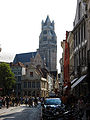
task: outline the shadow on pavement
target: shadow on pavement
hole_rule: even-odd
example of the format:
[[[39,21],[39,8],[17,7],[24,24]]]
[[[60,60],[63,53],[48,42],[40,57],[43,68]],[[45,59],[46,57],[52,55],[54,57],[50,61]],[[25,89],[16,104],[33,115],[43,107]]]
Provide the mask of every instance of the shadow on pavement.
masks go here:
[[[22,111],[18,112],[17,111],[15,112],[15,111],[10,111],[10,113],[5,113],[4,115],[0,115],[0,120],[41,120],[38,118],[37,119],[31,119],[35,117],[35,114],[36,116],[39,115],[37,114],[37,110],[40,112],[40,110],[38,110],[38,106],[36,110],[36,107],[22,106],[22,108],[24,108],[24,110],[22,110]],[[13,112],[12,114],[11,112]],[[36,114],[37,114],[37,115]]]

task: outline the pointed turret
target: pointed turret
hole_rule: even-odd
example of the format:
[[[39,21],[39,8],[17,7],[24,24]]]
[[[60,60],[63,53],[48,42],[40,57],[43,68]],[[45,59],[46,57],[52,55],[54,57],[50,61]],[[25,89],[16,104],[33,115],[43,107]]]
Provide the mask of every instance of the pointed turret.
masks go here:
[[[43,31],[44,22],[42,19],[42,29]]]
[[[54,21],[52,21],[52,24],[51,24],[53,28],[54,31]]]
[[[45,22],[45,26],[47,24],[51,24],[51,22],[49,17],[48,14]]]

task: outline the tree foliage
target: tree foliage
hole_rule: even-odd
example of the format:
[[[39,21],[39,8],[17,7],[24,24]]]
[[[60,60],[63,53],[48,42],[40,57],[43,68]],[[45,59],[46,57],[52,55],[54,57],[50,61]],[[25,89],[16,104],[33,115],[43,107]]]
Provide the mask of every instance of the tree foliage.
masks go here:
[[[12,72],[10,67],[9,64],[5,63],[1,63],[0,66],[0,87],[3,88],[3,91],[5,95],[7,92],[8,91],[13,88],[13,87],[15,84],[15,77],[13,72]]]

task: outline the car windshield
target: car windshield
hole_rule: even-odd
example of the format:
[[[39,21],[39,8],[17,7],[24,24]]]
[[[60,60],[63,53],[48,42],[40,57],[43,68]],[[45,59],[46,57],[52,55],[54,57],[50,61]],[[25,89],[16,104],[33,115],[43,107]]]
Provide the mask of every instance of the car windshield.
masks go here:
[[[61,100],[59,98],[51,99],[53,98],[49,99],[46,99],[45,101],[45,105],[61,105]]]

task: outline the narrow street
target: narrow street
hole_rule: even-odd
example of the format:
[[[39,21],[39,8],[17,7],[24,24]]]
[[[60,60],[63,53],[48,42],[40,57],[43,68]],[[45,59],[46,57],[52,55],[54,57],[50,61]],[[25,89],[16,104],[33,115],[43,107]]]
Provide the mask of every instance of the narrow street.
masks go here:
[[[3,108],[1,109],[0,110],[0,120],[40,120],[41,118],[41,106],[39,105],[36,107],[31,107],[23,105],[21,106],[15,107],[4,110],[4,112],[1,112]]]
[[[8,108],[4,108],[0,109],[0,120],[41,120],[41,105],[40,104],[36,107],[31,107],[23,105],[15,107],[10,107],[7,109]],[[84,113],[84,115],[82,119],[82,120],[86,120],[86,113]]]

